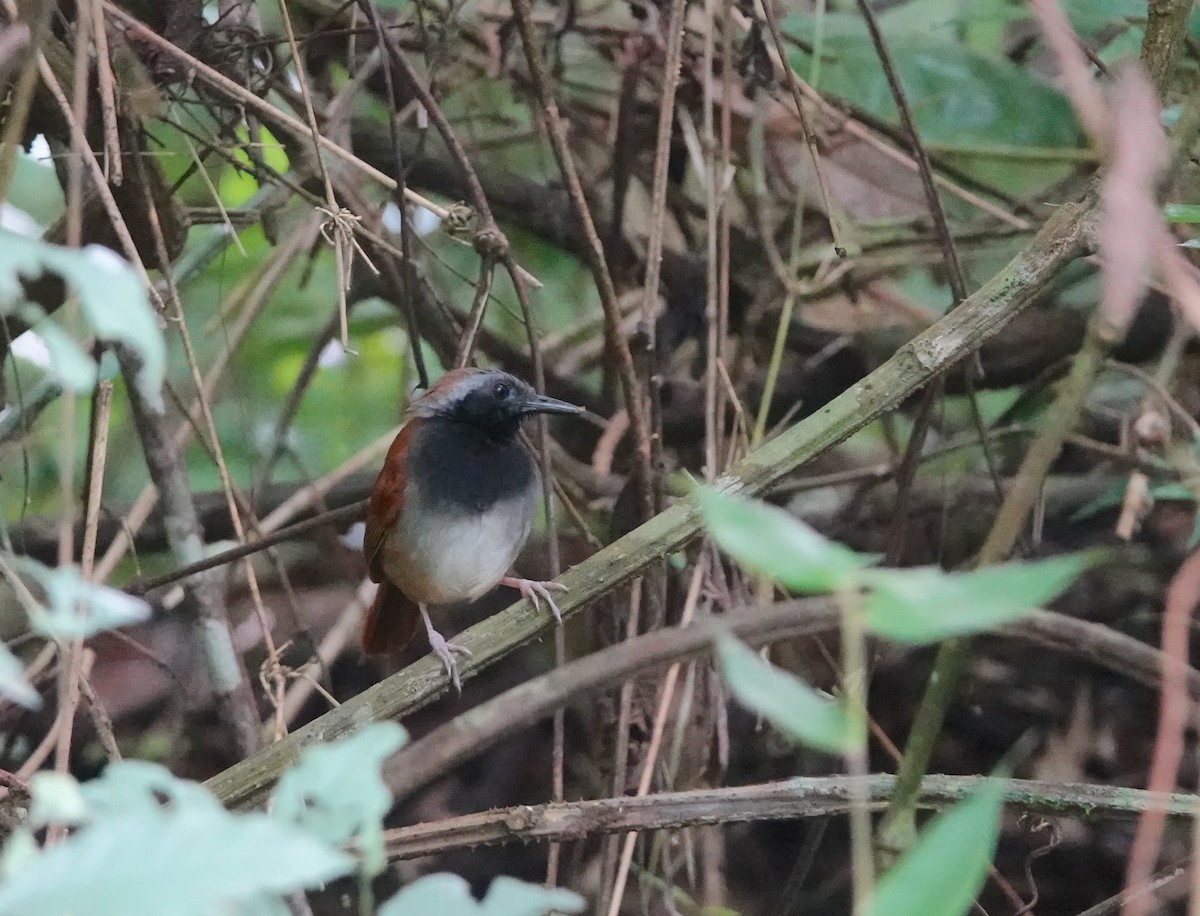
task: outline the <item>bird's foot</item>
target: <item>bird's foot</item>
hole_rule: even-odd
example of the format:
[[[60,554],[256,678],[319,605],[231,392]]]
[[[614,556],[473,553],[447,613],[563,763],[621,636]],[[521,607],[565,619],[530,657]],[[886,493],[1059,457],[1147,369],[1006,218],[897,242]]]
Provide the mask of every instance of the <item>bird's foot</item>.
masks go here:
[[[441,661],[457,692],[461,695],[461,681],[456,653],[469,657],[473,654],[464,646],[447,641],[432,625],[426,607],[422,605],[418,607],[426,627],[428,640],[433,652]]]
[[[441,661],[457,692],[461,695],[461,681],[456,654],[460,654],[468,658],[473,654],[464,646],[448,641],[435,630],[431,630],[428,635],[431,648]]]
[[[566,586],[556,582],[547,582],[532,580],[511,576],[505,576],[499,583],[515,589],[525,598],[531,601],[536,609],[540,610],[540,599],[544,599],[548,604],[557,623],[562,624],[562,614],[551,594],[551,590],[566,592],[568,590]]]

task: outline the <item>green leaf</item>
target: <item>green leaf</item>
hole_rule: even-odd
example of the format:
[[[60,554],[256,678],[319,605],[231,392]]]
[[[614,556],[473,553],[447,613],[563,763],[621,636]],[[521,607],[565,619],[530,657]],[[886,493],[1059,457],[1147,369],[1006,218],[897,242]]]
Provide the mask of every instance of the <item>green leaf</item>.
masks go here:
[[[573,914],[583,912],[587,903],[581,896],[568,890],[558,888],[552,889],[524,882],[505,876],[499,876],[491,883],[481,908],[481,916],[544,916],[549,912]]]
[[[0,643],[0,695],[9,700],[30,709],[39,709],[42,704],[42,699],[35,689],[25,679],[25,669],[22,663],[5,644]]]
[[[434,912],[439,916],[479,916],[479,905],[472,895],[468,883],[457,875],[442,873],[422,877],[404,888],[379,907],[377,916],[425,916]]]
[[[223,810],[213,795],[201,784],[176,777],[162,765],[140,760],[124,760],[108,766],[100,778],[87,782],[81,786],[90,820],[97,821],[138,813],[158,813],[166,802],[176,810],[193,808]]]
[[[963,45],[955,28],[932,29],[929,17],[910,16],[909,30],[900,41],[894,28],[908,6],[905,2],[890,10],[884,32],[889,38],[894,65],[905,91],[923,142],[968,147],[1076,149],[1082,139],[1065,96],[1004,56],[981,54]],[[846,99],[879,118],[898,124],[893,97],[864,25],[858,17],[825,15],[826,39],[823,47],[821,88],[824,93]],[[1036,184],[1056,173],[1035,162],[1022,163],[1009,159],[990,163],[965,157],[957,161],[979,178],[992,177],[1011,190]],[[779,23],[783,32],[811,45],[816,26],[816,16],[793,13]],[[811,55],[801,47],[789,49],[788,60],[798,73],[809,73]]]
[[[40,828],[53,823],[72,826],[86,822],[88,818],[88,807],[78,782],[72,776],[52,771],[39,771],[30,777],[30,790],[32,802],[29,818],[30,827]]]
[[[950,636],[987,630],[1015,621],[1060,594],[1096,559],[1095,553],[1080,553],[1031,562],[1014,562],[961,573],[949,573],[935,567],[872,570],[864,577],[870,591],[862,604],[869,629],[876,634],[899,641],[921,643],[937,641]]]
[[[1065,0],[1062,5],[1065,12],[1075,30],[1085,35],[1091,35],[1107,26],[1111,26],[1115,20],[1144,20],[1146,16],[1146,3],[1141,0]]]
[[[293,916],[294,912],[281,897],[266,894],[259,894],[237,902],[228,916]]]
[[[826,698],[801,680],[765,662],[759,655],[737,640],[723,635],[716,640],[717,655],[722,673],[734,696],[743,706],[762,716],[783,734],[801,743],[833,753],[841,753],[853,747],[855,731],[847,711],[840,703]]]
[[[101,340],[123,344],[136,353],[140,361],[137,383],[141,394],[154,405],[161,405],[161,387],[165,371],[166,351],[158,321],[140,281],[128,263],[108,249],[98,245],[90,245],[81,250],[74,250],[0,230],[0,314],[24,310],[25,299],[20,280],[39,276],[46,272],[60,276],[78,296],[80,310],[91,331]],[[45,328],[38,329],[45,337]]]
[[[37,225],[44,228],[51,226],[65,208],[65,198],[55,170],[50,163],[37,160],[18,147],[13,164],[14,170],[4,203],[13,206],[27,214]]]
[[[872,561],[824,537],[789,513],[761,502],[743,500],[709,489],[697,489],[697,499],[707,530],[723,550],[748,569],[771,576],[786,587],[803,593],[820,593],[833,591],[844,585]]]
[[[1200,204],[1184,204],[1174,203],[1164,206],[1164,214],[1167,221],[1173,223],[1200,224]]]
[[[72,566],[52,569],[25,557],[12,557],[7,561],[20,572],[37,581],[45,595],[46,607],[33,603],[26,607],[33,629],[47,637],[65,639],[87,638],[99,632],[144,621],[150,616],[150,608],[146,602],[113,588],[84,581],[77,568]]]
[[[265,893],[275,894],[318,885],[353,870],[353,858],[261,813],[230,815],[204,787],[178,779],[161,767],[132,761],[111,764],[104,776],[82,787],[92,820],[66,840],[37,856],[0,882],[0,913],[27,916],[71,916],[86,913],[120,913],[124,916],[156,916],[168,912],[182,916],[206,916]],[[164,805],[156,799],[156,791],[168,798]]]
[[[864,916],[963,916],[970,908],[984,882],[995,851],[999,831],[1004,785],[1001,780],[989,779],[969,798],[934,818],[922,832],[916,844],[881,879],[865,910]]]
[[[0,890],[4,885],[4,881],[13,875],[21,873],[28,865],[36,861],[41,851],[30,827],[26,825],[15,830],[5,842],[0,855]]]
[[[578,894],[562,889],[549,889],[502,876],[494,879],[484,900],[476,902],[466,881],[455,875],[442,873],[423,877],[403,889],[379,908],[378,916],[506,916],[543,916],[552,911],[562,913],[580,913],[587,903]]]
[[[1105,510],[1121,506],[1124,500],[1127,487],[1127,480],[1116,480],[1106,491],[1073,512],[1068,521],[1075,522],[1085,520]],[[1177,482],[1164,482],[1151,485],[1149,492],[1152,503],[1158,501],[1185,501],[1192,502],[1196,500],[1195,494],[1184,485]]]
[[[334,847],[355,839],[364,857],[364,869],[370,877],[380,873],[386,865],[381,821],[393,805],[392,796],[379,773],[383,762],[407,742],[407,733],[393,721],[369,725],[341,741],[307,748],[297,763],[282,776],[275,794],[273,815],[282,821],[293,824]]]
[[[46,349],[48,363],[46,370],[49,377],[64,388],[77,393],[90,392],[95,386],[98,376],[97,365],[65,330],[49,319],[45,318],[40,309],[30,308],[23,311],[22,316],[29,324],[33,333],[39,337]]]

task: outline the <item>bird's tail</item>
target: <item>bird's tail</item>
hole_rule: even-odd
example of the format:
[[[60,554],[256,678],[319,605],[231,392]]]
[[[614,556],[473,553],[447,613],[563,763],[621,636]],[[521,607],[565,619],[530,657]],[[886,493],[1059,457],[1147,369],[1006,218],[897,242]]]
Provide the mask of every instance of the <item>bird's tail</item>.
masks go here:
[[[362,634],[362,647],[366,654],[394,654],[403,649],[413,638],[420,618],[419,607],[392,584],[384,580],[379,586],[374,599],[364,618]]]

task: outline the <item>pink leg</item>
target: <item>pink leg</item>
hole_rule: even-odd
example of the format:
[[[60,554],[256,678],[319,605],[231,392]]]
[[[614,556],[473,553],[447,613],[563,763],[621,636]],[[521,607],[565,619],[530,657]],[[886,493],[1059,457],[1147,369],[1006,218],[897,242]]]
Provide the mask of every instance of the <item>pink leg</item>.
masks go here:
[[[449,642],[433,627],[425,605],[419,605],[419,609],[427,631],[428,640],[433,651],[442,662],[457,692],[461,695],[461,682],[455,652],[469,657],[472,653],[463,646]]]
[[[523,597],[531,601],[536,609],[540,610],[540,599],[544,599],[548,604],[556,621],[561,625],[562,621],[562,615],[550,592],[554,590],[566,592],[568,587],[556,582],[543,582],[510,576],[506,576],[500,580],[501,584],[518,590]]]

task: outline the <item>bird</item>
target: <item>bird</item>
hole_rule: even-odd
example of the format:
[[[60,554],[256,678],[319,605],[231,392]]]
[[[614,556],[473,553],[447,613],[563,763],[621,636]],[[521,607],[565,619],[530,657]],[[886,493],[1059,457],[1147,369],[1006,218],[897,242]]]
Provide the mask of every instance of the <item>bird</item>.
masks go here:
[[[412,403],[407,419],[393,441],[370,494],[362,546],[370,578],[380,586],[364,618],[361,643],[366,654],[393,654],[408,644],[423,621],[429,642],[457,690],[462,693],[457,656],[470,654],[466,648],[448,641],[434,628],[428,608],[476,600],[500,583],[516,589],[539,609],[543,598],[560,624],[562,615],[550,591],[567,589],[560,584],[514,577],[509,571],[530,533],[540,490],[537,470],[531,454],[518,436],[523,418],[536,414],[582,414],[584,408],[537,393],[529,384],[506,372],[494,369],[462,368],[448,371]]]

